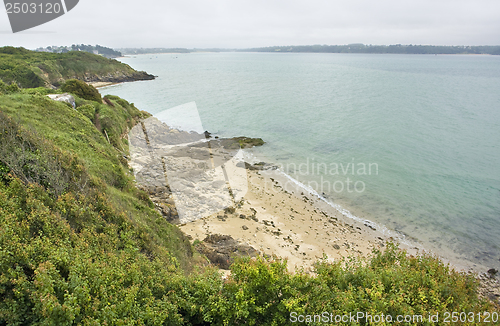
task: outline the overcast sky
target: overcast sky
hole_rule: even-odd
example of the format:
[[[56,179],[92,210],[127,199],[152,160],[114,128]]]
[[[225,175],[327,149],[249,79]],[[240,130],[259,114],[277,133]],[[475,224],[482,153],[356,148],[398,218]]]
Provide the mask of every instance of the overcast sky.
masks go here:
[[[294,0],[112,0],[81,0],[75,8],[63,16],[45,24],[13,35],[5,9],[0,12],[0,45],[23,46],[30,49],[47,45],[96,44],[115,48],[124,47],[242,48],[280,45],[345,44],[353,43],[376,44],[486,45],[500,45],[500,0]]]

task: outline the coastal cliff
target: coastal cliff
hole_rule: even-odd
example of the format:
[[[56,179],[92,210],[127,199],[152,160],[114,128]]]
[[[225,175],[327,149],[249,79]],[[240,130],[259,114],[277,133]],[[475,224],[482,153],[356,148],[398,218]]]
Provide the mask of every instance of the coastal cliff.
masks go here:
[[[69,79],[78,79],[90,83],[98,82],[115,83],[143,80],[151,80],[156,77],[143,71],[138,71],[125,64],[113,59],[109,59],[101,56],[85,52],[76,51],[72,51],[65,53],[48,53],[31,51],[23,48],[4,47],[0,49],[0,80],[8,84],[15,82],[21,87],[26,88],[45,87],[56,88]]]
[[[208,218],[181,226],[194,240],[192,245],[179,227],[168,222],[161,203],[170,204],[166,186],[150,200],[146,189],[140,191],[139,165],[130,166],[133,140],[127,135],[137,125],[144,134],[145,150],[154,139],[148,131],[159,124],[145,122],[151,115],[123,99],[109,95],[93,100],[74,94],[75,106],[52,100],[44,95],[56,92],[46,88],[19,88],[17,82],[7,85],[0,81],[0,297],[0,325],[111,325],[128,324],[161,325],[286,325],[295,320],[314,320],[328,312],[328,323],[352,314],[367,313],[377,317],[414,316],[428,320],[447,311],[470,312],[475,319],[497,316],[498,306],[477,296],[477,281],[469,275],[455,271],[435,257],[427,255],[410,256],[392,243],[373,242],[371,257],[354,258],[365,233],[315,208],[311,199],[300,192],[295,199],[277,180],[263,178],[264,166],[258,164],[249,169],[249,197]],[[200,149],[194,145],[170,155],[183,163],[193,156],[198,164]],[[220,140],[224,153],[259,141],[237,138],[230,141]],[[311,261],[311,270],[288,271],[287,263],[300,263],[299,258]],[[206,257],[231,271],[226,277],[207,263]],[[259,247],[260,255],[249,246],[238,246],[237,237]],[[312,247],[311,243],[318,238],[323,240],[326,249]],[[217,151],[203,156],[217,162]],[[289,253],[290,261],[270,255]],[[235,257],[235,253],[256,256],[252,258]],[[213,150],[218,141],[213,140],[208,149]],[[368,324],[364,318],[357,318],[359,324]],[[345,252],[347,259],[339,257]]]

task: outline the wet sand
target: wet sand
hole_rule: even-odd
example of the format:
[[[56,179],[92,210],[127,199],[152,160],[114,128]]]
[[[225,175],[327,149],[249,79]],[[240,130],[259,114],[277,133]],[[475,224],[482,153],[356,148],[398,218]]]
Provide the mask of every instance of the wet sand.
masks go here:
[[[208,234],[219,234],[230,235],[241,243],[248,244],[264,254],[275,255],[288,260],[289,271],[294,271],[303,267],[307,270],[320,258],[327,256],[330,261],[338,261],[344,257],[355,256],[369,256],[373,249],[383,249],[385,243],[390,237],[360,222],[355,221],[345,216],[335,209],[325,203],[319,198],[290,185],[286,177],[274,170],[248,170],[247,175],[249,187],[245,196],[236,206],[235,211],[227,210],[196,221],[180,225],[181,230],[191,236],[193,240],[203,240]],[[410,248],[406,246],[410,253],[415,254],[422,249]]]

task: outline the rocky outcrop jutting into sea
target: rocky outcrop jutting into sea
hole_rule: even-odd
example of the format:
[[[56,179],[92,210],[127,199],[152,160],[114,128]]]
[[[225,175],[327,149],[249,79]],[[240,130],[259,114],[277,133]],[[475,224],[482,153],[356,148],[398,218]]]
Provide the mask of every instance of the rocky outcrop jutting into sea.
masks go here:
[[[147,191],[160,212],[170,221],[178,223],[187,223],[220,211],[227,207],[232,206],[245,195],[248,187],[246,176],[245,164],[241,161],[240,148],[242,138],[206,140],[206,135],[193,132],[181,131],[170,127],[156,118],[151,117],[142,122],[132,129],[129,134],[130,154],[131,159],[130,164],[134,171],[138,185]]]

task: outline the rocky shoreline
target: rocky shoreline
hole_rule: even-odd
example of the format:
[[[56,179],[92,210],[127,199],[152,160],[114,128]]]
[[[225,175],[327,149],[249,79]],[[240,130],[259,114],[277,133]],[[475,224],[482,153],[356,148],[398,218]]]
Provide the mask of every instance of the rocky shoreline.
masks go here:
[[[143,71],[138,71],[129,74],[123,72],[109,73],[105,75],[87,74],[83,77],[83,81],[91,84],[100,83],[116,84],[118,83],[138,81],[153,80],[157,77],[147,73]]]
[[[159,212],[170,222],[178,225],[192,242],[196,250],[208,258],[210,262],[226,273],[236,256],[277,256],[287,259],[290,272],[303,269],[307,272],[314,272],[314,263],[321,258],[334,261],[357,256],[369,257],[374,249],[383,250],[386,242],[394,240],[366,223],[353,221],[311,194],[300,191],[287,191],[287,180],[270,164],[262,163],[252,164],[246,163],[236,164],[245,171],[247,188],[243,191],[237,186],[230,187],[227,181],[207,178],[204,173],[215,167],[224,167],[241,147],[262,145],[262,140],[242,137],[226,139],[211,139],[209,133],[202,134],[190,133],[172,129],[154,118],[143,123],[129,134],[131,150],[131,161],[138,187],[146,191]],[[479,295],[498,303],[500,295],[500,285],[493,272],[474,276],[480,281]],[[221,201],[223,206],[210,207],[210,203],[215,197],[203,197],[206,192],[217,193],[222,190],[230,192],[233,203]],[[172,175],[185,170],[190,172],[182,174],[181,182],[189,198],[178,206],[180,196],[174,195],[179,183]],[[399,245],[413,255],[425,252],[423,247]],[[207,182],[211,187],[198,186]]]

